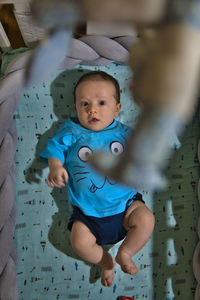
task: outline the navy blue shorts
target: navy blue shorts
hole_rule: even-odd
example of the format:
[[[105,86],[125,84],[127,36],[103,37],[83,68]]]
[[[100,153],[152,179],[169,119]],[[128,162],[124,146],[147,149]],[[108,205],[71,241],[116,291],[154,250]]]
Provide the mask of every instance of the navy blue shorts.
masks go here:
[[[142,195],[138,193],[132,197],[134,198],[128,200],[126,208],[124,212],[114,215],[106,217],[99,218],[97,217],[88,216],[84,215],[82,211],[77,207],[73,206],[73,212],[70,218],[68,225],[68,229],[71,231],[74,222],[76,221],[80,221],[84,223],[90,230],[96,238],[96,243],[100,245],[113,244],[114,244],[121,240],[125,238],[127,232],[123,226],[123,221],[126,211],[130,205],[134,200],[139,200],[143,202],[144,203],[142,199]]]

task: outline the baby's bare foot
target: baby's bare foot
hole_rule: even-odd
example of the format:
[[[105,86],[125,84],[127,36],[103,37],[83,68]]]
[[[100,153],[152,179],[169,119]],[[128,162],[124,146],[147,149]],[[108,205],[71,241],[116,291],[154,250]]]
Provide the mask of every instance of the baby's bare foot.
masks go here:
[[[116,263],[113,257],[109,254],[106,258],[101,265],[101,282],[104,286],[108,287],[112,286],[112,284],[114,277],[114,271]]]
[[[123,251],[118,251],[116,258],[116,261],[120,266],[123,272],[127,273],[131,275],[133,275],[137,273],[138,271],[138,269],[134,262],[132,261],[132,257],[130,255]]]
[[[114,277],[114,269],[116,264],[117,263],[113,264],[113,268],[111,269],[107,269],[102,267],[101,277],[101,281],[102,285],[109,287],[113,285],[112,284]]]

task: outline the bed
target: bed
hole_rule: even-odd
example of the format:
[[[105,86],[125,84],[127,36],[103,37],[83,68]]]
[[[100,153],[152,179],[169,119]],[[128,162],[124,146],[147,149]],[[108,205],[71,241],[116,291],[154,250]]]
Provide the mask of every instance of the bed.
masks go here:
[[[74,115],[72,91],[75,81],[87,70],[99,69],[109,73],[117,78],[121,86],[122,110],[118,118],[122,122],[134,127],[140,111],[130,98],[129,85],[132,74],[126,63],[130,46],[134,41],[134,37],[126,36],[118,38],[110,38],[103,36],[86,36],[79,39],[73,39],[71,55],[64,60],[59,68],[48,80],[27,89],[23,88],[23,77],[26,63],[31,51],[14,54],[15,57],[8,66],[0,84],[0,163],[1,167],[0,182],[0,266],[0,299],[40,300],[89,299],[116,299],[122,295],[132,297],[139,300],[147,299],[166,300],[178,299],[185,300],[200,299],[199,232],[199,195],[200,190],[199,175],[199,107],[185,130],[184,136],[174,140],[174,154],[169,163],[166,172],[168,179],[168,186],[164,191],[151,194],[147,191],[141,191],[147,206],[155,213],[156,223],[154,234],[148,243],[134,258],[140,272],[134,276],[124,274],[117,265],[113,285],[110,289],[102,286],[99,279],[99,270],[96,266],[85,263],[73,252],[69,242],[69,233],[66,226],[71,210],[67,197],[67,190],[49,189],[45,183],[48,172],[46,165],[39,159],[39,154],[50,137],[60,128],[67,117]],[[109,251],[115,256],[119,244],[109,246]]]

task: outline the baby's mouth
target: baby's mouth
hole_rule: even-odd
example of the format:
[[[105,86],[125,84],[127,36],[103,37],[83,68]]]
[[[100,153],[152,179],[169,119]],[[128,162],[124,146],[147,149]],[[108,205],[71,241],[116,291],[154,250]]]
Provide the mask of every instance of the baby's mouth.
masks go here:
[[[96,123],[100,120],[96,118],[91,118],[90,120],[89,118],[89,123]]]

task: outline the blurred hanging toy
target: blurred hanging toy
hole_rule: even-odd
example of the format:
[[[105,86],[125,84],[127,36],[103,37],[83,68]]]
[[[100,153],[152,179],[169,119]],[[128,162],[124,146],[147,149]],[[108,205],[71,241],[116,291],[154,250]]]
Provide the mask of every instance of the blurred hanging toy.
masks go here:
[[[120,22],[131,21],[138,31],[139,35],[138,43],[132,47],[130,53],[129,64],[133,72],[131,90],[134,101],[138,103],[141,108],[140,118],[129,140],[124,154],[119,159],[99,152],[91,158],[91,164],[98,170],[118,181],[142,189],[147,189],[151,191],[162,188],[166,183],[162,173],[168,158],[172,152],[171,137],[182,133],[184,126],[191,118],[193,114],[197,97],[200,65],[200,0],[100,0],[59,0],[55,1],[51,0],[33,0],[32,9],[33,16],[38,24],[48,29],[49,33],[48,39],[38,46],[32,56],[28,66],[25,80],[28,85],[34,84],[42,80],[58,67],[70,46],[70,40],[73,24],[77,21],[83,20],[116,21]]]

